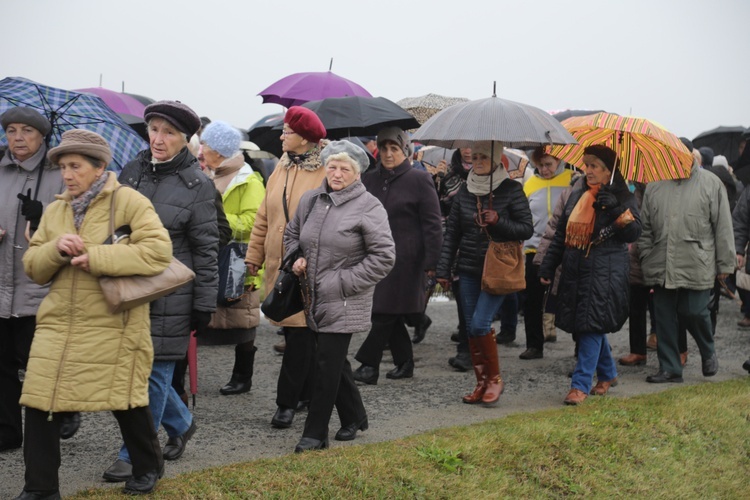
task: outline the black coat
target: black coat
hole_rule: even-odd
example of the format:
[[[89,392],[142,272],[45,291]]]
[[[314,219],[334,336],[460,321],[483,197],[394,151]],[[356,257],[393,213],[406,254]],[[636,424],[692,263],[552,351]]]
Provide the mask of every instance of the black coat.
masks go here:
[[[457,272],[480,277],[483,271],[485,255],[489,244],[488,235],[474,222],[477,211],[477,196],[469,192],[465,182],[453,199],[451,210],[446,225],[446,230],[437,271],[437,278],[450,279],[453,262],[458,251]],[[499,218],[497,224],[486,227],[493,241],[524,241],[533,235],[533,223],[528,201],[519,182],[507,178],[493,192],[492,209],[498,212]],[[482,208],[489,208],[489,195],[480,196]]]
[[[598,235],[600,230],[612,224],[626,209],[630,210],[636,220],[618,230],[611,237],[600,244],[591,246],[589,251],[565,246],[566,227],[572,211],[588,186],[585,182],[574,189],[559,220],[555,234],[541,265],[538,276],[550,279],[554,276],[556,267],[562,262],[562,268],[557,298],[556,326],[570,333],[608,333],[620,330],[628,317],[630,292],[628,244],[637,240],[641,232],[641,221],[635,197],[630,193],[621,176],[617,175],[614,185],[609,187],[616,195],[621,205],[608,211],[597,210],[592,240]]]
[[[151,303],[151,331],[156,361],[167,361],[183,359],[188,347],[192,310],[212,312],[216,309],[218,287],[217,260],[219,237],[216,204],[216,188],[200,169],[197,160],[184,148],[173,160],[155,165],[151,164],[151,150],[143,151],[121,171],[119,181],[134,188],[150,200],[171,238],[173,247],[173,255],[196,273],[195,280],[175,292]]]
[[[375,287],[372,314],[405,314],[423,312],[425,307],[425,297],[426,271],[436,269],[442,238],[440,206],[432,178],[427,172],[413,169],[409,162],[405,162],[390,171],[378,164],[376,168],[368,170],[362,177],[362,181],[368,191],[382,203],[388,215],[388,219],[396,250],[396,262],[391,272]]]

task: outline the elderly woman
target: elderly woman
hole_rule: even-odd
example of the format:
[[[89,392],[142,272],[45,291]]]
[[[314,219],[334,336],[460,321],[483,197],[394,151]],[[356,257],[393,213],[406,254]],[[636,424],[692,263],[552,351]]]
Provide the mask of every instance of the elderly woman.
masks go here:
[[[320,154],[327,173],[322,186],[303,195],[295,215],[287,227],[284,239],[287,255],[302,254],[293,264],[293,272],[302,278],[309,295],[306,321],[317,342],[312,397],[302,437],[294,452],[326,448],[328,444],[328,425],[335,403],[342,427],[335,435],[336,440],[353,440],[358,430],[368,429],[367,416],[347,358],[352,333],[369,331],[374,286],[390,272],[395,260],[395,249],[385,210],[377,199],[366,191],[360,179],[361,168],[368,165],[367,156],[361,148],[347,141],[337,141],[329,144]]]
[[[166,460],[176,460],[183,454],[187,442],[195,432],[196,426],[192,416],[171,384],[176,362],[184,358],[186,354],[191,330],[204,331],[216,306],[218,283],[217,273],[218,229],[215,203],[216,189],[211,181],[201,171],[197,161],[187,148],[188,140],[200,127],[200,120],[193,110],[179,101],[159,101],[146,107],[144,114],[148,128],[150,149],[143,151],[122,170],[119,181],[141,193],[153,203],[157,214],[169,232],[172,242],[173,255],[196,273],[194,280],[175,292],[151,303],[150,311],[152,336],[154,347],[154,362],[149,381],[149,402],[156,429],[163,425],[169,437],[162,454]],[[124,481],[131,476],[130,451],[124,444],[116,461],[104,472],[103,479],[114,482]]]
[[[142,305],[114,315],[110,313],[98,282],[99,276],[155,275],[165,270],[171,260],[171,242],[150,201],[133,190],[120,189],[116,199],[114,227],[131,226],[129,244],[108,244],[113,193],[119,186],[114,174],[104,170],[111,160],[110,148],[101,136],[87,130],[71,130],[64,133],[60,145],[50,150],[48,156],[53,164],[59,165],[67,190],[47,209],[23,259],[26,272],[37,284],[51,283],[49,293],[41,303],[20,403],[26,407],[26,427],[24,449],[26,468],[24,492],[17,498],[59,498],[58,470],[60,465],[60,412],[95,411],[111,410],[118,422],[123,439],[132,453],[132,477],[125,483],[125,492],[134,494],[151,492],[163,472],[163,462],[148,400],[148,381],[153,355],[149,326],[148,306]]]
[[[37,285],[28,278],[23,271],[22,257],[28,246],[25,234],[27,226],[37,228],[45,205],[54,201],[54,196],[62,192],[64,188],[59,169],[46,160],[47,149],[43,138],[51,131],[51,124],[44,116],[29,108],[17,107],[8,110],[0,118],[9,146],[0,156],[0,452],[21,447],[23,438],[21,408],[18,403],[21,393],[19,370],[25,369],[35,326],[35,316],[40,303],[48,290],[47,285]],[[65,437],[72,435],[72,428],[62,432]]]
[[[618,376],[606,333],[619,331],[629,316],[629,265],[628,244],[637,240],[641,232],[641,224],[636,203],[616,165],[617,157],[613,150],[601,144],[585,147],[583,159],[586,166],[586,182],[575,186],[559,219],[554,238],[546,252],[538,274],[542,285],[549,285],[558,265],[562,264],[558,295],[556,326],[577,336],[578,348],[577,363],[572,377],[571,388],[564,402],[570,406],[583,403],[588,394],[605,395]],[[596,372],[597,385],[592,389],[592,378]]]
[[[285,115],[281,139],[284,153],[267,182],[266,195],[257,213],[246,256],[249,274],[256,275],[264,262],[266,271],[264,278],[266,291],[272,289],[284,254],[283,243],[284,229],[295,213],[302,195],[307,191],[319,187],[325,175],[320,159],[320,147],[326,144],[322,140],[326,134],[325,128],[316,114],[307,108],[292,106]],[[282,326],[286,344],[277,386],[277,409],[270,423],[277,428],[291,427],[296,409],[300,401],[309,400],[309,382],[314,359],[315,339],[305,320],[304,312],[300,312],[273,325]]]
[[[265,195],[265,189],[261,175],[253,170],[245,161],[240,149],[241,135],[237,129],[222,121],[213,121],[205,127],[201,136],[202,151],[208,172],[222,196],[224,212],[231,228],[233,241],[248,243],[258,209]],[[219,391],[223,396],[248,392],[251,388],[255,353],[257,349],[254,344],[259,318],[259,296],[260,276],[247,276],[245,282],[245,292],[240,300],[230,306],[218,306],[212,318],[207,334],[199,337],[198,342],[202,345],[235,345],[235,358],[231,378]]]
[[[490,238],[497,242],[505,242],[527,240],[533,233],[532,218],[521,184],[510,179],[501,162],[503,146],[500,142],[477,142],[472,144],[472,168],[465,183],[454,197],[450,214],[447,221],[445,237],[437,272],[438,281],[444,289],[449,289],[451,282],[451,270],[458,254],[456,267],[461,289],[460,298],[465,317],[471,358],[477,382],[473,392],[463,397],[463,402],[469,404],[495,404],[505,388],[500,373],[495,333],[492,324],[494,314],[503,303],[505,295],[493,295],[481,289],[482,275]]]
[[[385,376],[390,379],[412,378],[414,369],[412,343],[405,325],[406,316],[411,316],[412,321],[421,321],[426,305],[427,278],[433,279],[442,241],[440,205],[431,176],[426,172],[413,169],[410,162],[411,141],[403,130],[393,127],[388,127],[380,131],[377,137],[380,162],[376,168],[368,170],[361,180],[367,190],[382,203],[388,215],[388,220],[396,247],[396,262],[392,272],[376,286],[373,301],[371,330],[354,358],[363,363],[354,373],[355,380],[367,384],[377,384],[380,364],[385,346],[389,343],[395,367]]]

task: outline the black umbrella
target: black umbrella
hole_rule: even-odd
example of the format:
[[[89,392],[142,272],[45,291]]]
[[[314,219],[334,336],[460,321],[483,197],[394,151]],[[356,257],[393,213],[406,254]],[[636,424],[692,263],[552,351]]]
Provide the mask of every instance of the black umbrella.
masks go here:
[[[316,112],[326,128],[328,139],[339,139],[352,136],[364,136],[375,135],[385,127],[394,126],[405,130],[419,127],[419,122],[409,113],[395,103],[383,97],[368,97],[350,96],[352,97],[328,98],[303,104],[303,106]]]
[[[283,121],[284,113],[265,116],[249,127],[247,134],[248,140],[256,144],[262,151],[266,151],[280,158],[283,154],[281,141],[280,137],[283,126]]]
[[[709,147],[713,149],[715,155],[724,155],[730,165],[734,166],[739,156],[739,152],[738,148],[742,136],[748,129],[742,126],[720,126],[711,130],[702,133],[695,137],[692,142],[695,148],[705,147]]]

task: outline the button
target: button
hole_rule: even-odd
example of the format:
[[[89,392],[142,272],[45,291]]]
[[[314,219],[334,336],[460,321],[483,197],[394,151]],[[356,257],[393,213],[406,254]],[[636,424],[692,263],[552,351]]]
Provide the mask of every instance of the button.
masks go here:
[[[387,186],[385,186],[381,189],[384,191],[387,191]]]

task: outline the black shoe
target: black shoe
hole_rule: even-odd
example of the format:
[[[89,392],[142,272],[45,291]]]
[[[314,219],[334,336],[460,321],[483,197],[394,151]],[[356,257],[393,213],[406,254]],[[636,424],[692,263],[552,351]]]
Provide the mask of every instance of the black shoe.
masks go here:
[[[25,490],[18,496],[13,500],[59,500],[62,498],[59,492],[59,490],[51,492],[49,491],[27,491]]]
[[[718,358],[715,352],[711,357],[702,360],[702,372],[705,377],[710,377],[715,375],[718,371],[719,367],[719,363]]]
[[[196,425],[194,419],[190,427],[183,435],[175,437],[169,437],[163,451],[163,458],[166,460],[176,460],[180,458],[184,452],[187,443],[196,431]]]
[[[660,370],[654,375],[647,376],[646,381],[649,383],[682,383],[684,378],[680,375],[674,374]]]
[[[302,437],[296,446],[294,452],[299,453],[307,451],[318,450],[322,450],[328,448],[328,439],[322,441],[312,438]]]
[[[470,354],[467,352],[458,352],[456,356],[449,358],[449,365],[456,370],[462,372],[470,371],[473,367]]]
[[[515,341],[516,337],[515,332],[501,331],[496,336],[496,344],[509,344]]]
[[[153,491],[158,481],[164,475],[164,468],[163,465],[159,471],[154,470],[137,477],[132,477],[126,481],[123,492],[126,494],[135,495],[147,494]]]
[[[9,451],[21,448],[22,444],[22,439],[15,440],[9,439],[0,439],[0,452]]]
[[[300,400],[297,405],[295,411],[298,412],[304,411],[308,410],[310,405],[310,401],[308,400]]]
[[[219,390],[222,395],[232,395],[244,393],[250,391],[252,384],[252,378],[248,378],[235,374],[233,374],[229,382]]]
[[[523,353],[519,355],[519,358],[523,360],[539,359],[543,358],[543,351],[539,349],[535,348],[527,348]]]
[[[363,364],[353,372],[353,376],[354,380],[365,384],[372,385],[376,385],[379,377],[379,371],[377,368],[367,365]]]
[[[749,372],[750,374],[750,359],[749,359],[743,363],[742,368]]]
[[[103,479],[108,482],[124,482],[132,477],[132,464],[128,463],[118,458],[103,474]]]
[[[65,412],[61,414],[60,437],[61,439],[65,440],[73,437],[78,430],[80,426],[80,412]]]
[[[354,440],[356,436],[358,430],[364,431],[368,429],[369,426],[367,417],[364,417],[364,419],[358,423],[354,423],[347,425],[343,427],[337,432],[335,436],[335,440],[340,441],[347,441]]]
[[[413,378],[414,364],[413,360],[408,360],[401,365],[391,370],[386,374],[386,378],[391,379],[396,379]]]
[[[421,342],[424,338],[427,330],[431,325],[432,321],[430,317],[424,314],[424,321],[419,325],[415,326],[414,333],[412,340],[412,344],[417,344]]]
[[[291,427],[295,414],[295,410],[291,408],[287,408],[279,406],[276,411],[271,421],[271,425],[276,428],[287,428]]]

